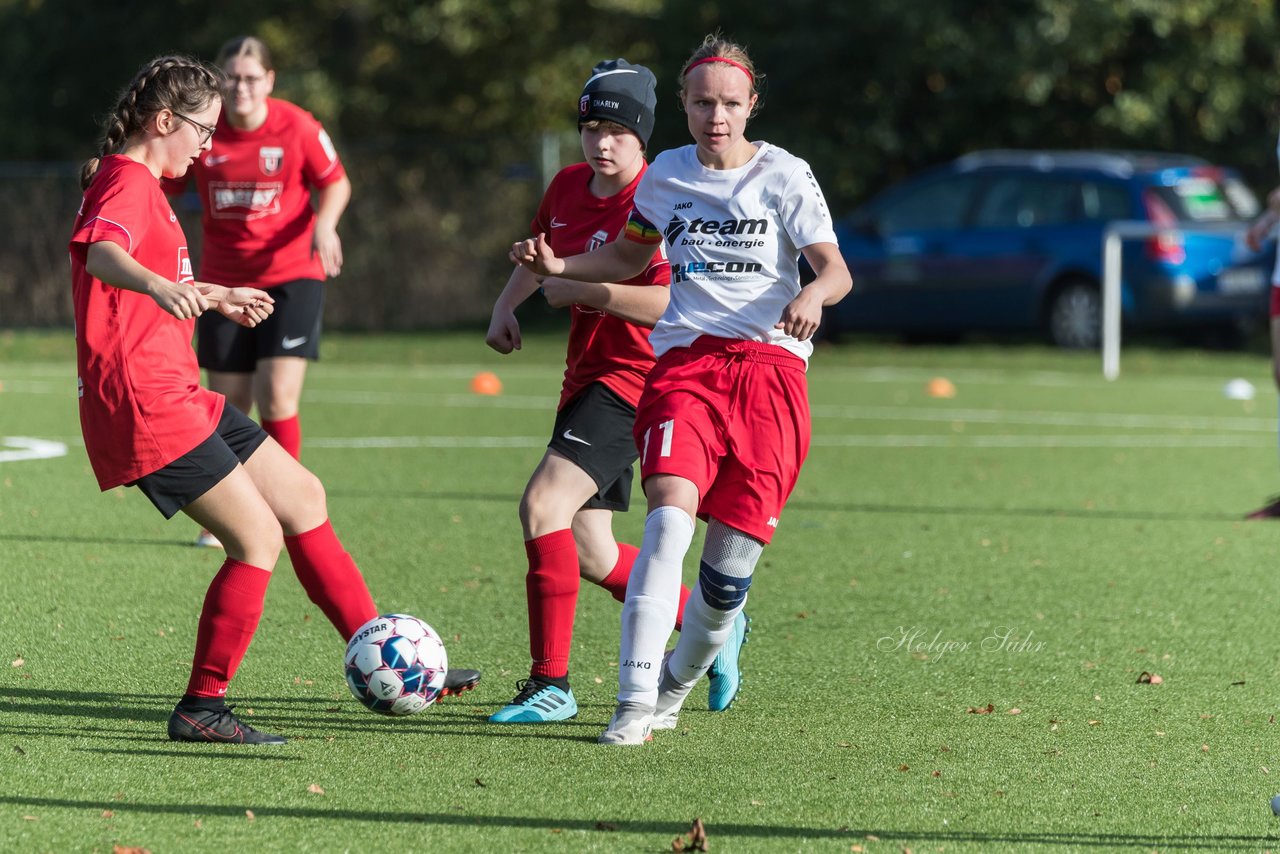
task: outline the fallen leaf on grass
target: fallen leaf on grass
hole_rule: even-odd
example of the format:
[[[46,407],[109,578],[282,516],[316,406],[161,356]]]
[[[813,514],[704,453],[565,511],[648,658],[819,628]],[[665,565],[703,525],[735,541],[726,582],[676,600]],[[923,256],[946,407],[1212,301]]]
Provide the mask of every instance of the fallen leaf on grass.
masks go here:
[[[20,657],[12,661],[11,666],[17,668],[24,666],[25,662],[25,659]]]
[[[114,815],[113,811],[109,810],[103,810],[101,814],[101,818],[112,818]]]
[[[903,764],[898,767],[897,771],[904,772],[909,770],[909,765]]]
[[[993,704],[989,703],[984,707],[970,707],[966,710],[968,714],[975,714],[982,715],[991,714],[995,708]]]
[[[151,854],[150,850],[140,847],[115,845],[113,848],[113,854]]]
[[[1102,722],[1099,720],[1089,720],[1088,723],[1089,726],[1099,726]]]
[[[23,815],[21,820],[28,821],[37,821],[39,820],[37,816],[27,815]]]
[[[1210,751],[1209,745],[1205,744],[1204,743],[1201,747],[1201,752],[1202,752],[1206,753]]]
[[[255,821],[256,817],[252,810],[246,810],[245,813],[248,821],[251,822]]]
[[[1145,671],[1143,671],[1139,676],[1137,680],[1137,684],[1147,684],[1158,685],[1163,683],[1163,678],[1157,674]]]
[[[312,783],[308,787],[308,792],[314,794],[320,795],[324,795],[325,791],[322,787],[317,784]]]
[[[705,828],[700,818],[695,817],[687,834],[673,838],[670,849],[675,852],[687,852],[696,851],[705,852],[709,850]]]
[[[1022,713],[1022,709],[1014,707],[1008,710],[1005,714],[1012,715],[1018,715]]]

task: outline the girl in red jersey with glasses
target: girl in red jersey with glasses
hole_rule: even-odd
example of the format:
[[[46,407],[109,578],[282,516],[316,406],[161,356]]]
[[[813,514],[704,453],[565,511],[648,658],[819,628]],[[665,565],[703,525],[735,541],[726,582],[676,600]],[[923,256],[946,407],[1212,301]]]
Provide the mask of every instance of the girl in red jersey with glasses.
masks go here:
[[[208,589],[199,620],[194,660],[186,691],[169,719],[169,738],[180,741],[279,744],[286,740],[240,723],[223,697],[257,628],[271,571],[284,547],[304,588],[345,639],[378,613],[360,571],[331,528],[322,483],[219,393],[200,387],[200,371],[190,344],[196,318],[213,309],[233,323],[252,329],[272,314],[273,298],[263,290],[203,283],[194,280],[185,235],[160,186],[160,179],[182,177],[195,159],[208,152],[221,105],[221,72],[185,57],[167,56],[148,62],[125,89],[107,120],[99,155],[85,163],[80,178],[85,191],[70,242],[81,422],[86,451],[101,489],[136,485],[168,519],[181,511],[220,537],[228,556]]]

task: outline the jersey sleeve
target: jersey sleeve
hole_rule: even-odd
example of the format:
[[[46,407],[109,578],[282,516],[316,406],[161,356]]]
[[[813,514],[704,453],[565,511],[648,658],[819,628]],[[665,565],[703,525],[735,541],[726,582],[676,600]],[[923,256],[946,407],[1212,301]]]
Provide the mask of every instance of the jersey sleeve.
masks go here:
[[[321,124],[308,114],[303,118],[300,130],[304,167],[303,171],[304,177],[311,186],[322,188],[334,183],[345,175],[345,170],[329,136]]]
[[[540,234],[547,234],[549,239],[552,233],[550,223],[553,218],[553,203],[558,185],[557,175],[544,193],[536,213],[530,224],[530,236],[535,238]]]
[[[624,230],[624,239],[645,245],[659,246],[662,241],[662,235],[658,228],[649,221],[640,211],[638,207],[633,207]]]
[[[789,177],[785,185],[780,213],[783,227],[796,247],[801,249],[819,243],[837,243],[832,219],[823,194],[807,163],[800,161]]]
[[[86,208],[80,225],[73,234],[70,241],[72,251],[79,253],[81,258],[91,244],[106,241],[115,243],[131,255],[144,238],[147,229],[148,199],[142,188],[121,179],[120,173],[116,172],[103,177],[109,183],[85,199]]]

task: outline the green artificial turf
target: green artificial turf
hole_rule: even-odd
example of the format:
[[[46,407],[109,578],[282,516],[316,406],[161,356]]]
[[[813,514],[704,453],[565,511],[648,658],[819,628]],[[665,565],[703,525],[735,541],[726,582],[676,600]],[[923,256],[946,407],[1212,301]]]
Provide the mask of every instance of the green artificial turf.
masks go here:
[[[326,482],[333,525],[361,566],[382,609],[417,614],[442,632],[453,664],[485,671],[480,689],[407,719],[385,720],[359,707],[341,679],[342,643],[282,562],[231,699],[251,724],[292,739],[278,749],[171,744],[163,725],[187,675],[201,599],[221,556],[190,547],[196,527],[181,517],[167,524],[134,489],[98,494],[79,437],[70,333],[0,333],[0,435],[66,443],[65,456],[0,462],[0,851],[375,851],[666,851],[701,818],[711,851],[1262,851],[1280,846],[1280,824],[1267,802],[1280,788],[1280,639],[1276,632],[1280,522],[1244,523],[1239,518],[1280,487],[1273,391],[1266,356],[1152,348],[1126,350],[1120,381],[1104,383],[1097,356],[1026,347],[905,348],[878,343],[820,347],[810,371],[814,441],[808,464],[753,584],[743,693],[729,713],[708,713],[704,685],[696,689],[675,730],[636,750],[595,744],[614,706],[619,607],[603,590],[583,586],[570,674],[582,712],[574,722],[527,727],[487,725],[486,716],[509,699],[528,666],[519,494],[545,446],[563,366],[560,335],[531,334],[522,352],[501,358],[475,333],[329,338],[304,395],[304,462]],[[620,538],[636,543],[644,515],[638,490],[635,510],[615,519]],[[470,377],[494,370],[505,385],[500,396],[473,395]],[[1256,401],[1227,400],[1222,385],[1238,376],[1258,386]],[[939,375],[955,383],[955,398],[928,397],[925,383]]]

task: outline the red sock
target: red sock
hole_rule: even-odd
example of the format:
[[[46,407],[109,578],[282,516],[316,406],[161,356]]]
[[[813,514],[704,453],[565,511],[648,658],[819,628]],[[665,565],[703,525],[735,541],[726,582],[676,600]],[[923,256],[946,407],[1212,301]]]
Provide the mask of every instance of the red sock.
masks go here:
[[[285,544],[297,577],[313,603],[319,607],[341,635],[345,643],[361,625],[379,615],[378,611],[361,573],[350,554],[346,552],[332,528],[331,523],[327,520],[318,527],[303,533],[285,537]]]
[[[265,431],[293,457],[299,459],[302,440],[299,415],[295,415],[288,418],[279,420],[263,419],[261,424]]]
[[[633,564],[639,552],[638,548],[628,544],[618,543],[619,553],[618,561],[607,577],[597,583],[604,588],[619,602],[625,602],[626,589]],[[677,631],[681,629],[683,613],[690,591],[688,587],[681,585],[680,594],[675,627]]]
[[[263,611],[264,598],[271,575],[269,571],[228,558],[212,581],[207,591],[199,621],[193,667],[185,695],[212,698],[224,696],[229,682],[233,677],[249,646]]]
[[[525,542],[529,566],[526,582],[530,635],[531,675],[563,679],[567,674],[577,597],[580,585],[579,568],[576,546],[571,530],[565,528]]]

